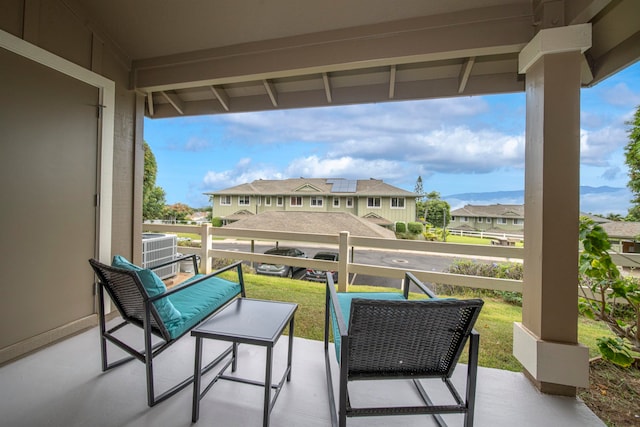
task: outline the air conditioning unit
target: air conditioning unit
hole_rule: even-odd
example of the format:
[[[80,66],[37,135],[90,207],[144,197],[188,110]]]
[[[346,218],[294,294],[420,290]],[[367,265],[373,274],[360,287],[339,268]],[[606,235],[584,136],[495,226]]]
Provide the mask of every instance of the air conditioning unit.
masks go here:
[[[173,260],[177,257],[177,235],[154,233],[143,233],[142,237],[143,253],[142,268],[150,268],[159,264]],[[153,271],[162,279],[170,278],[176,275],[178,271],[178,267],[179,263],[175,263],[155,270]]]

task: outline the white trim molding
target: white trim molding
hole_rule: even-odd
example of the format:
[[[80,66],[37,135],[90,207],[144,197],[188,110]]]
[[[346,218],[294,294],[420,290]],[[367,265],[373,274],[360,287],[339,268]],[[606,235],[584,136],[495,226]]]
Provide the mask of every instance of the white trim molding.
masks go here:
[[[522,50],[519,55],[519,74],[525,74],[529,68],[545,55],[550,54],[577,51],[583,53],[592,46],[592,28],[590,23],[546,29],[541,30],[534,37]]]

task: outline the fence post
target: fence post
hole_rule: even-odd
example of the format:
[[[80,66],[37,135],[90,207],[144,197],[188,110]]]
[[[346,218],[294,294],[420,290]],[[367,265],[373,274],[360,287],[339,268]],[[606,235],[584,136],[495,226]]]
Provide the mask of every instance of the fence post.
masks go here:
[[[200,270],[205,274],[209,274],[212,270],[212,260],[210,256],[211,244],[211,236],[210,232],[211,226],[207,223],[203,223],[201,227],[201,263]]]
[[[348,292],[349,266],[349,231],[343,231],[339,233],[339,250],[338,273],[338,292]]]

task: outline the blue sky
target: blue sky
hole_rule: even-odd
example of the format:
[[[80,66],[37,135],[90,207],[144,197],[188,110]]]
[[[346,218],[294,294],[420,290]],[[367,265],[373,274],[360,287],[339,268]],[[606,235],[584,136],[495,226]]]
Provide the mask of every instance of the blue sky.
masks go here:
[[[308,177],[361,179],[376,178],[413,192],[418,175],[422,177],[425,192],[438,191],[443,197],[452,194],[520,190],[524,189],[524,156],[525,94],[482,96],[265,112],[189,117],[170,119],[145,119],[144,137],[156,157],[158,167],[157,184],[165,190],[167,203],[185,203],[193,207],[208,206],[208,198],[202,193],[222,189],[258,179],[281,179],[293,177]],[[626,214],[631,196],[625,188],[628,180],[624,156],[629,121],[640,104],[640,62],[593,87],[581,91],[581,185],[620,187],[619,191],[581,196],[581,210],[586,212]],[[523,203],[516,199],[487,199],[473,204],[496,203]],[[461,206],[469,200],[449,200],[453,208]]]

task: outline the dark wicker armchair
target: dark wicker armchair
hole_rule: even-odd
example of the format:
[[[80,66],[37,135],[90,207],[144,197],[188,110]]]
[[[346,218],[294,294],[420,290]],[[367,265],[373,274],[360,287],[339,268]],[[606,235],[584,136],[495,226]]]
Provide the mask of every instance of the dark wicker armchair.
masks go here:
[[[88,260],[98,279],[100,340],[102,363],[102,370],[106,371],[136,358],[146,364],[148,406],[152,406],[172,396],[193,382],[193,375],[157,396],[154,389],[153,359],[197,325],[238,296],[245,296],[244,283],[240,261],[207,275],[196,275],[174,288],[167,290],[162,281],[151,270],[139,268],[117,255],[112,266],[106,265],[93,259]],[[143,329],[144,349],[138,350],[116,336],[116,332],[128,324],[135,325]],[[104,304],[106,291],[122,318],[121,322],[107,330]],[[132,355],[110,363],[107,356],[107,341]],[[238,283],[217,277],[221,272],[237,269]],[[232,345],[227,350],[203,369],[203,373],[208,371],[231,352]],[[185,261],[185,257],[151,267],[157,269],[175,262]],[[196,255],[191,255],[194,266],[194,272],[197,273]],[[152,344],[152,335],[160,338],[156,344]]]
[[[464,413],[464,426],[473,426],[473,420],[478,356],[479,334],[472,329],[484,302],[479,299],[464,300],[448,299],[439,299],[414,276],[407,272],[404,283],[404,293],[336,293],[331,274],[327,276],[325,327],[325,358],[332,424],[345,427],[347,417],[394,415],[431,414],[440,426],[447,425],[440,414]],[[369,407],[352,407],[348,387],[349,381],[364,380],[384,380],[389,379],[405,379],[412,380],[424,404],[415,406]],[[470,341],[465,394],[463,399],[452,383],[451,378],[466,342]],[[444,382],[452,398],[451,404],[434,404],[422,384],[428,379],[438,379]],[[339,370],[338,411],[336,405],[331,369],[329,342],[329,329],[332,329]],[[431,298],[424,300],[408,300],[409,288],[412,283]]]

